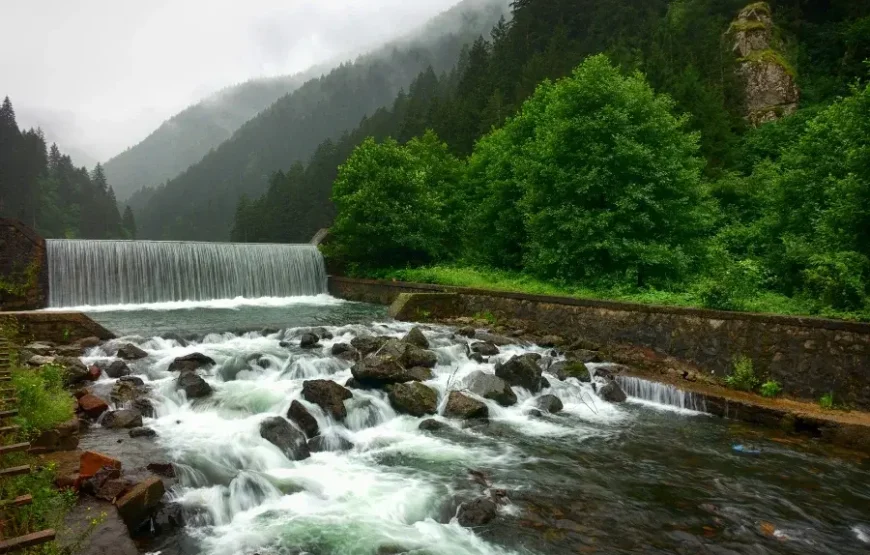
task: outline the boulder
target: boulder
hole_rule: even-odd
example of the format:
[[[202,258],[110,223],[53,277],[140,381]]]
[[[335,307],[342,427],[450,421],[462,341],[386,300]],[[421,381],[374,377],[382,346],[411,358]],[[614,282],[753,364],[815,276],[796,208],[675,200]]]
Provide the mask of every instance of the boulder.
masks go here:
[[[153,476],[137,484],[119,499],[115,503],[118,512],[130,531],[133,531],[149,519],[158,506],[165,492],[164,484],[159,477]]]
[[[142,386],[138,386],[135,382],[119,380],[114,384],[110,393],[110,399],[116,404],[123,404],[134,401],[147,392],[147,389]]]
[[[421,417],[427,414],[435,414],[437,410],[437,393],[432,389],[418,382],[412,382],[403,384],[395,384],[388,386],[387,390],[390,403],[395,410],[399,413],[406,414],[417,417]]]
[[[471,398],[457,391],[451,391],[448,397],[447,403],[444,412],[444,416],[452,418],[458,418],[467,420],[472,419],[488,419],[488,407],[483,403],[477,400]]]
[[[502,379],[496,376],[478,370],[473,372],[466,377],[464,381],[464,387],[478,396],[496,401],[499,405],[507,407],[516,404],[517,398],[510,385]]]
[[[54,353],[55,351],[52,346],[45,343],[38,342],[34,342],[26,345],[24,349],[35,355],[44,357],[48,357]]]
[[[310,452],[344,451],[353,450],[354,444],[341,436],[335,435],[330,436],[319,436],[309,439],[307,443]]]
[[[140,427],[136,428],[130,429],[129,434],[131,438],[142,437],[150,438],[157,436],[157,432],[151,428],[145,427]]]
[[[537,343],[540,347],[549,348],[558,347],[565,344],[565,340],[561,336],[555,335],[546,335],[539,339]]]
[[[583,363],[594,362],[602,362],[601,356],[599,351],[584,349],[577,349],[566,352],[566,358],[572,361],[578,361]]]
[[[487,332],[477,332],[474,337],[482,341],[491,343],[497,346],[504,346],[517,343],[517,341],[503,335],[494,334]]]
[[[328,414],[340,421],[345,419],[347,415],[347,410],[344,404],[344,401],[352,398],[353,394],[347,389],[335,382],[330,380],[308,380],[303,383],[302,395],[304,399],[319,406]]]
[[[176,389],[183,389],[188,399],[193,399],[205,397],[212,393],[212,387],[200,376],[193,372],[184,372],[176,379]]]
[[[408,369],[407,373],[413,381],[427,381],[433,378],[434,374],[431,369],[424,367],[417,366],[412,368]]]
[[[47,365],[52,365],[56,363],[56,357],[52,356],[34,355],[27,358],[27,365],[37,367]]]
[[[136,360],[146,358],[149,354],[134,344],[128,343],[120,348],[117,353],[117,357],[126,360]]]
[[[176,476],[174,465],[171,463],[150,463],[146,466],[147,470],[148,470],[159,476],[167,477],[172,478]]]
[[[320,338],[313,333],[304,333],[300,339],[300,347],[304,349],[310,349],[318,347]]]
[[[129,384],[134,386],[141,387],[145,385],[143,380],[137,376],[123,376],[118,378],[118,382]]]
[[[417,372],[412,372],[408,370],[393,356],[389,354],[380,354],[378,355],[369,355],[354,364],[351,370],[354,378],[364,387],[383,387],[390,384],[421,380],[421,375]]]
[[[335,343],[331,349],[331,354],[344,360],[353,361],[359,360],[360,354],[353,346],[347,343]]]
[[[590,374],[584,363],[579,361],[560,361],[553,364],[548,370],[553,374],[555,374],[558,379],[563,381],[569,378],[576,378],[581,382],[588,383],[592,380]]]
[[[535,400],[535,405],[541,410],[553,414],[560,412],[563,408],[563,404],[559,398],[553,395],[549,394],[548,395],[544,395]]]
[[[471,345],[470,348],[472,352],[487,357],[496,355],[500,353],[500,349],[494,344],[490,342],[478,342]]]
[[[362,336],[351,339],[351,346],[354,348],[363,356],[376,352],[390,339],[386,337]]]
[[[64,367],[65,371],[64,383],[68,387],[73,387],[77,385],[90,380],[91,374],[89,369],[78,358],[66,357],[56,357],[55,363]]]
[[[478,353],[471,353],[468,357],[469,359],[479,363],[479,364],[483,364],[487,362],[489,360],[482,355]]]
[[[476,334],[475,328],[471,326],[463,326],[458,329],[456,333],[458,335],[470,338],[474,338]]]
[[[627,397],[626,395],[619,385],[615,381],[611,381],[597,389],[598,396],[607,402],[616,403],[620,403],[626,401]]]
[[[497,363],[495,367],[495,374],[513,386],[522,387],[534,393],[539,391],[542,387],[542,371],[536,360],[533,356],[525,355],[522,355],[513,357],[505,363]]]
[[[419,327],[415,326],[402,338],[402,341],[423,349],[428,349],[430,344]]]
[[[131,480],[123,478],[112,478],[107,480],[106,480],[97,488],[95,490],[93,494],[96,498],[111,502],[121,497],[135,485]]]
[[[390,339],[382,347],[379,354],[383,355],[392,356],[405,368],[418,367],[433,368],[437,362],[437,358],[434,352],[422,349],[409,343],[394,339]]]
[[[84,479],[94,476],[101,468],[106,467],[120,470],[123,464],[118,460],[97,452],[91,451],[86,451],[81,455],[80,459],[79,476]]]
[[[627,366],[615,363],[603,363],[595,365],[592,374],[596,377],[600,377],[606,380],[613,380],[614,374],[618,374],[630,370]]]
[[[197,352],[174,359],[167,370],[174,371],[184,372],[188,371],[192,372],[204,367],[208,367],[216,364],[212,358]]]
[[[279,416],[275,416],[265,419],[260,425],[260,436],[276,446],[291,460],[302,460],[310,457],[310,453],[306,440],[305,435],[294,427],[286,420]]]
[[[119,410],[107,412],[103,417],[101,423],[104,428],[112,428],[116,429],[141,427],[143,423],[142,419],[142,415],[138,410],[132,409],[121,409]]]
[[[480,497],[470,501],[460,504],[457,514],[457,519],[460,525],[464,527],[475,527],[485,525],[495,518],[497,511],[497,504],[488,497]]]
[[[78,419],[74,417],[73,418],[56,426],[51,429],[43,431],[39,435],[32,439],[30,445],[33,452],[47,453],[51,452],[75,450],[78,446],[79,442],[79,434],[80,424]]]
[[[90,381],[97,381],[101,377],[102,371],[98,366],[94,365],[88,367],[89,374],[87,379]]]
[[[320,435],[318,423],[305,406],[297,400],[294,400],[290,406],[287,414],[287,418],[298,426],[305,434],[309,439]]]
[[[106,369],[105,371],[108,377],[111,378],[116,379],[124,376],[128,376],[131,372],[128,366],[125,362],[121,360],[117,360],[112,362]]]
[[[104,342],[97,337],[93,336],[80,339],[74,343],[80,348],[84,350],[90,349],[100,345]]]
[[[433,419],[427,419],[422,421],[418,427],[419,430],[426,431],[437,431],[449,427],[448,425],[440,421]]]
[[[107,481],[121,478],[121,473],[120,469],[109,466],[103,466],[96,471],[92,476],[80,480],[81,490],[85,493],[96,495],[97,493]]]
[[[156,412],[150,400],[143,398],[137,398],[132,403],[133,408],[137,409],[142,413],[143,417],[147,417],[152,418],[156,416]]]
[[[102,399],[91,394],[86,394],[78,399],[78,407],[88,416],[95,419],[99,417],[102,413],[106,412],[109,408],[108,404]]]

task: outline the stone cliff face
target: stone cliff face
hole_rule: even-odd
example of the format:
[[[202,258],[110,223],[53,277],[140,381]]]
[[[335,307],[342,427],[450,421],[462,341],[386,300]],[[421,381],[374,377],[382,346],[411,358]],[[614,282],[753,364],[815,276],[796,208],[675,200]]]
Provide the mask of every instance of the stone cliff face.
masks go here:
[[[45,241],[29,228],[16,220],[0,219],[0,311],[19,310],[32,310],[46,307],[48,303],[48,273]]]
[[[744,83],[746,117],[752,125],[760,125],[792,113],[797,109],[800,93],[795,81],[795,72],[780,52],[781,45],[775,33],[770,7],[765,3],[761,2],[748,5],[742,9],[728,31],[728,37],[733,43],[733,52],[738,58],[738,72]]]

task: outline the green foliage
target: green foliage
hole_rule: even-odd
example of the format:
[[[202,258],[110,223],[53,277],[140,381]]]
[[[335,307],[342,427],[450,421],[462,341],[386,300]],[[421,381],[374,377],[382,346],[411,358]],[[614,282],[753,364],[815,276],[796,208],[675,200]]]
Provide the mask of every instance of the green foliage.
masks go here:
[[[753,365],[752,360],[745,356],[740,356],[735,359],[731,374],[725,378],[725,383],[729,388],[751,392],[759,385],[759,379],[756,377]]]
[[[782,391],[782,387],[780,383],[772,380],[768,380],[761,385],[760,390],[762,396],[769,398],[777,397]]]
[[[819,403],[820,407],[827,410],[832,410],[834,407],[834,397],[833,392],[829,392],[824,395],[820,398]]]
[[[487,322],[491,325],[495,325],[498,320],[496,316],[491,312],[485,311],[476,313],[473,317],[478,320],[482,320]]]
[[[22,494],[30,494],[33,499],[31,504],[4,513],[4,537],[14,537],[51,528],[59,530],[64,529],[64,516],[76,505],[77,495],[73,490],[58,491],[54,486],[55,470],[53,464],[34,469],[30,474],[4,479],[0,484],[0,500],[10,500]],[[52,555],[64,553],[54,542],[30,549],[26,552],[36,555]],[[9,456],[4,461],[4,466],[22,465],[32,461],[22,456],[14,457]]]
[[[64,369],[55,365],[48,365],[35,370],[13,370],[12,377],[12,383],[19,401],[18,410],[18,423],[27,434],[33,434],[50,429],[74,417],[74,399],[64,388]]]

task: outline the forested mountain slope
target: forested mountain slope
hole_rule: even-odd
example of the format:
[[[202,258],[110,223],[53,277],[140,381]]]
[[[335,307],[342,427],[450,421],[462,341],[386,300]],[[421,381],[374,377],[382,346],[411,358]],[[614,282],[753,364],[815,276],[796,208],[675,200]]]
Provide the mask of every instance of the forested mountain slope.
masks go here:
[[[241,194],[257,196],[267,189],[269,177],[276,171],[289,168],[296,162],[307,161],[322,141],[339,138],[345,131],[356,126],[363,116],[392,101],[400,90],[407,87],[418,73],[430,66],[439,72],[449,69],[455,62],[464,43],[489,30],[508,9],[508,0],[465,0],[429,23],[421,32],[353,62],[344,64],[318,79],[311,80],[292,93],[282,98],[243,126],[229,139],[179,176],[154,189],[141,191],[129,200],[136,213],[140,237],[162,239],[226,240],[229,236],[234,212]]]

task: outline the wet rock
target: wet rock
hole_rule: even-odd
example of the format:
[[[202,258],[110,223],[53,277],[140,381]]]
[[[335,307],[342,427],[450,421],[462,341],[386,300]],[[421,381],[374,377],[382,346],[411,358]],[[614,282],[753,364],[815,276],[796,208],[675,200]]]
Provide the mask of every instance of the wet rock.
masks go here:
[[[555,414],[559,412],[563,409],[563,403],[557,396],[547,394],[549,395],[544,395],[535,400],[535,405],[540,409],[551,414]]]
[[[428,381],[434,377],[432,370],[428,368],[418,366],[411,368],[407,371],[408,376],[414,381]]]
[[[537,409],[532,409],[528,411],[528,416],[534,418],[543,418],[544,416],[543,412],[541,410]]]
[[[200,353],[196,352],[174,359],[168,369],[169,371],[188,372],[192,372],[205,367],[209,367],[216,364],[212,358]]]
[[[444,429],[449,427],[448,425],[435,419],[427,419],[422,421],[418,427],[419,430],[426,431],[436,431]]]
[[[120,461],[98,452],[92,451],[85,451],[80,458],[79,474],[82,479],[90,478],[96,474],[101,469],[105,467],[119,470],[123,467]]]
[[[516,340],[502,335],[494,334],[486,332],[479,332],[475,334],[476,338],[482,341],[491,343],[497,346],[504,346],[516,343]]]
[[[176,476],[174,465],[171,463],[149,463],[146,468],[150,471],[159,476],[167,477],[172,478]]]
[[[288,421],[283,418],[278,416],[274,416],[266,419],[260,424],[260,436],[275,445],[291,460],[302,460],[310,457],[310,452],[304,434],[291,425]]]
[[[122,383],[130,384],[134,386],[140,387],[145,385],[143,380],[137,376],[123,376],[119,378],[118,377],[118,381]]]
[[[349,389],[371,389],[367,386],[365,386],[355,378],[351,377],[345,382],[344,386]]]
[[[624,402],[627,398],[625,393],[615,381],[611,381],[606,384],[598,388],[597,393],[603,400],[613,403],[619,403]]]
[[[418,372],[412,372],[408,370],[393,356],[389,354],[369,355],[354,364],[351,370],[354,378],[364,387],[372,387],[376,388],[395,383],[404,383],[410,381],[420,381],[421,377]]]
[[[55,362],[65,368],[64,384],[68,387],[73,387],[77,385],[90,380],[90,371],[78,358],[64,357],[56,357]]]
[[[118,349],[117,357],[126,360],[136,360],[146,358],[149,354],[134,344],[129,343]]]
[[[108,377],[115,379],[119,378],[123,376],[127,376],[130,374],[130,370],[126,363],[122,360],[118,360],[113,362],[107,367],[105,371]]]
[[[362,356],[365,356],[378,351],[390,338],[385,337],[363,336],[351,339],[351,346],[356,349]]]
[[[137,427],[139,428],[134,428],[129,431],[130,438],[142,437],[151,438],[157,436],[157,432],[151,428],[145,427]]]
[[[403,384],[393,384],[387,388],[389,400],[392,406],[398,413],[407,414],[417,417],[421,417],[427,414],[435,414],[437,410],[437,393],[432,389],[418,382],[411,382]]]
[[[331,354],[344,360],[353,361],[359,360],[361,354],[352,345],[345,343],[335,343],[331,349]]]
[[[157,477],[151,477],[136,485],[115,503],[119,514],[127,526],[129,530],[134,531],[147,520],[148,520],[158,506],[165,492],[165,488],[161,479]]]
[[[577,349],[566,353],[566,358],[572,361],[576,361],[584,363],[593,362],[602,362],[601,356],[599,351],[584,349]]]
[[[27,360],[28,365],[36,367],[47,365],[51,365],[56,363],[56,357],[52,356],[34,355],[28,357]]]
[[[212,387],[201,377],[193,372],[184,372],[176,379],[176,389],[183,389],[188,399],[193,399],[205,397],[212,393]]]
[[[499,377],[480,371],[474,371],[465,378],[464,383],[464,387],[473,393],[484,398],[493,400],[503,406],[511,406],[517,403],[517,398],[515,394],[508,383]]]
[[[88,379],[90,381],[97,381],[101,377],[102,371],[98,366],[94,365],[87,368],[89,372]]]
[[[595,364],[593,372],[594,376],[603,378],[607,380],[613,380],[614,375],[630,370],[627,366],[621,364],[611,363],[604,363],[600,364]]]
[[[547,389],[551,387],[551,383],[549,381],[546,377],[542,377],[541,380],[541,390]]]
[[[540,347],[549,348],[558,347],[565,344],[565,340],[561,336],[555,335],[546,335],[539,339],[537,343]]]
[[[102,399],[91,394],[86,394],[78,399],[78,407],[88,416],[95,419],[99,417],[102,413],[106,412],[109,408],[108,404]]]
[[[130,480],[122,478],[114,478],[104,481],[101,485],[94,493],[94,497],[107,501],[113,501],[122,496],[133,487],[134,483]]]
[[[143,398],[137,398],[132,403],[132,407],[141,412],[144,417],[152,418],[156,416],[156,412],[150,400]]]
[[[257,366],[263,369],[267,369],[271,366],[271,362],[269,359],[265,358],[259,358],[256,362]]]
[[[470,338],[474,338],[476,334],[475,328],[471,326],[463,326],[456,331],[457,335],[458,335]]]
[[[142,420],[142,415],[138,410],[132,409],[122,409],[119,410],[107,412],[102,419],[101,424],[104,428],[112,428],[116,429],[141,427],[143,423]]]
[[[331,380],[308,380],[303,383],[302,395],[304,399],[319,406],[328,414],[337,420],[344,420],[347,415],[347,410],[344,404],[344,401],[352,398],[353,394],[347,389]]]
[[[448,397],[448,400],[444,410],[444,416],[452,418],[458,418],[467,420],[472,419],[488,419],[488,407],[483,403],[477,400],[471,398],[457,391],[451,391]]]
[[[310,452],[344,451],[353,450],[354,444],[343,437],[336,435],[331,436],[318,436],[310,439],[307,443]]]
[[[77,400],[86,395],[91,394],[91,393],[90,389],[86,388],[79,388],[72,393],[76,400]]]
[[[119,380],[114,384],[110,393],[110,399],[116,404],[124,404],[135,400],[147,392],[143,386],[138,386],[133,382]]]
[[[317,437],[320,433],[318,424],[316,420],[304,405],[295,399],[290,406],[287,414],[287,418],[298,426],[305,434],[309,438]]]
[[[590,374],[584,363],[579,361],[560,361],[553,364],[548,371],[555,374],[558,379],[563,381],[569,378],[575,378],[582,382],[588,383],[592,380]]]
[[[392,356],[403,366],[407,368],[418,367],[433,368],[437,362],[437,358],[434,352],[422,349],[414,345],[397,340],[391,339],[386,342],[380,350],[380,355]]]
[[[95,471],[91,476],[81,480],[81,491],[88,494],[95,495],[103,486],[107,481],[117,479],[121,477],[121,472],[119,467],[107,466],[102,466]]]
[[[300,347],[304,349],[310,349],[318,347],[320,339],[318,336],[313,333],[304,333],[300,339]]]
[[[54,347],[46,343],[38,342],[34,342],[26,345],[24,349],[37,356],[48,357],[54,354]]]
[[[284,348],[289,348],[292,346],[290,342],[284,341],[280,341],[279,343],[279,347]]]
[[[97,337],[92,336],[90,337],[82,338],[75,343],[78,347],[84,350],[90,349],[102,345],[103,341]]]
[[[533,357],[526,355],[522,355],[513,357],[505,363],[497,363],[495,367],[495,374],[512,386],[522,387],[534,393],[539,391],[542,387],[542,370]]]
[[[495,518],[497,511],[497,505],[489,498],[485,497],[482,497],[460,504],[457,514],[457,519],[460,525],[464,527],[473,527],[485,525]]]
[[[483,364],[487,362],[489,360],[479,353],[471,353],[468,357],[469,359],[479,363],[479,364]]]
[[[419,327],[415,326],[402,338],[402,341],[423,349],[428,349],[430,344]]]
[[[470,348],[472,352],[483,356],[492,356],[496,355],[500,353],[500,349],[494,344],[490,342],[479,342],[471,345]]]

